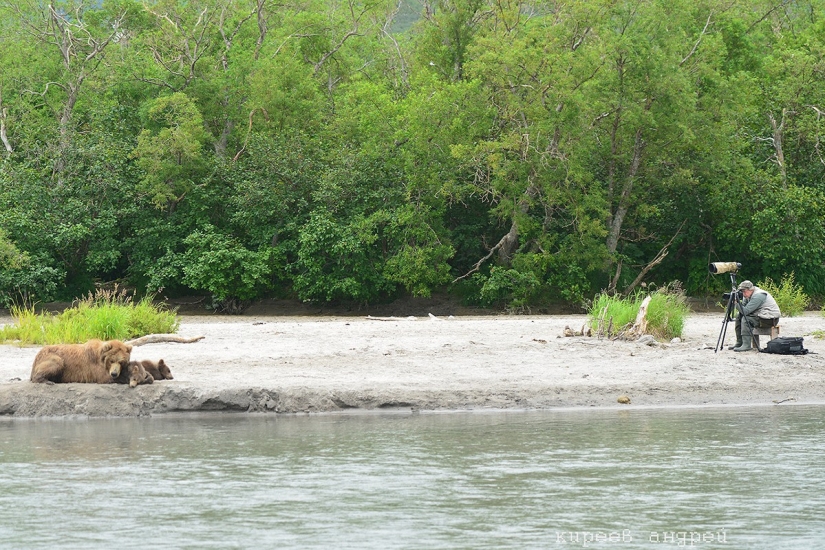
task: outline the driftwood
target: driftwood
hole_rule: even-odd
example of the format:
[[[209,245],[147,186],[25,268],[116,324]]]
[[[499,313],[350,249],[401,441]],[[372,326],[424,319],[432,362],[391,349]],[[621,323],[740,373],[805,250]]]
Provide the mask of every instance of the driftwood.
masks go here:
[[[586,322],[582,327],[580,331],[575,331],[570,328],[569,325],[566,325],[563,331],[563,337],[588,336],[592,336],[592,330]]]
[[[366,318],[367,320],[380,321],[414,321],[417,319],[415,316],[401,317],[389,316],[391,317],[378,317],[367,315]]]
[[[627,331],[624,336],[627,340],[635,337],[639,337],[647,333],[647,322],[646,315],[648,306],[651,300],[651,296],[647,296],[641,304],[635,321],[631,328]]]
[[[612,328],[612,316],[610,319],[610,323],[608,327],[605,327],[605,318],[607,311],[606,305],[601,311],[598,317],[597,322],[597,336],[600,340],[604,336],[610,337],[610,331]]]
[[[126,341],[125,343],[132,346],[141,346],[146,344],[155,343],[171,342],[176,343],[191,343],[196,342],[204,338],[204,336],[200,336],[189,338],[180,336],[173,334],[152,334]]]

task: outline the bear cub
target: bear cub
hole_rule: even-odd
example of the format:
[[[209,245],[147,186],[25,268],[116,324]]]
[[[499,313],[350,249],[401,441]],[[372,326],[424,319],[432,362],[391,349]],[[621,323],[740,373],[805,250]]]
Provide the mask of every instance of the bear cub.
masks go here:
[[[172,380],[173,378],[170,368],[166,365],[165,360],[161,359],[156,362],[149,360],[142,360],[140,362],[144,369],[156,380]]]

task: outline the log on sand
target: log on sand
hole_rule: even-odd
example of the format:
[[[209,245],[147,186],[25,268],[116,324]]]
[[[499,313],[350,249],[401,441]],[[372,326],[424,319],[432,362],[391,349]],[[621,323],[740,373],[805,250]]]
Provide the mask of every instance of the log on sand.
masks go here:
[[[204,338],[204,336],[190,337],[192,338],[183,337],[173,334],[152,334],[126,341],[126,344],[134,346],[141,346],[146,344],[171,342],[176,343],[191,343],[196,342]]]

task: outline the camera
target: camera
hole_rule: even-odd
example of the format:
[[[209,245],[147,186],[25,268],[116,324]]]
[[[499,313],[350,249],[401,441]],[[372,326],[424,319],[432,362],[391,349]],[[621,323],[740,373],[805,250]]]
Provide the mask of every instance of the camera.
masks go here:
[[[731,272],[734,273],[738,271],[742,266],[742,264],[737,262],[715,262],[709,264],[708,268],[711,274],[718,274]]]
[[[722,295],[722,299],[724,302],[728,302],[731,298],[731,292],[727,292]],[[740,301],[744,298],[742,291],[740,290],[741,291],[736,291],[735,296],[736,294],[736,299]]]

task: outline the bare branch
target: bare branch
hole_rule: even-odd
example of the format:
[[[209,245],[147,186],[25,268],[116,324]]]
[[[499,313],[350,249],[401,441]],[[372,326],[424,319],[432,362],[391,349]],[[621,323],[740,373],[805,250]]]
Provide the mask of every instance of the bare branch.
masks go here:
[[[326,61],[330,57],[336,53],[344,44],[350,37],[358,35],[358,23],[356,20],[355,24],[355,28],[347,32],[337,45],[323,55],[319,61],[314,64],[314,73],[317,74],[320,70],[322,66]]]
[[[185,81],[181,87],[187,87],[196,76],[196,65],[205,54],[209,47],[211,29],[214,10],[210,11],[208,7],[201,10],[189,29],[185,29],[179,17],[165,12],[161,13],[153,10],[144,4],[145,10],[160,20],[169,24],[172,29],[172,36],[165,38],[170,42],[166,44],[152,44],[148,46],[155,60],[161,67],[172,75]],[[223,37],[223,29],[219,29]],[[179,40],[178,44],[173,42]]]
[[[775,151],[774,158],[779,168],[783,185],[783,189],[787,187],[787,170],[784,156],[783,145],[783,140],[784,128],[787,116],[796,113],[793,111],[789,111],[783,108],[781,121],[778,124],[772,112],[768,112],[768,117],[771,124],[773,136],[771,141]]]
[[[820,149],[821,143],[820,136],[819,132],[816,132],[816,142],[814,148],[816,152],[819,159],[820,163],[825,164],[825,159]],[[816,112],[817,116],[817,122],[821,122],[824,112],[815,105],[805,105],[812,109]]]
[[[230,50],[231,50],[234,39],[240,31],[242,26],[256,13],[252,11],[240,20],[232,31],[228,33],[225,28],[227,8],[225,5],[221,10],[218,27],[219,31],[224,42],[224,52],[221,59],[222,65],[225,71],[228,69],[228,55]]]
[[[595,127],[598,123],[598,122],[614,113],[615,109],[610,111],[602,113],[595,118],[594,119],[591,123],[590,126],[591,129]]]
[[[512,240],[511,234],[514,232],[515,224],[514,222],[509,232],[503,236],[497,244],[490,249],[487,255],[482,258],[465,274],[454,279],[451,283],[455,283],[468,277],[479,270],[482,265],[488,260],[499,250]]]
[[[352,24],[353,28],[345,33],[343,37],[327,52],[314,64],[314,73],[317,75],[326,61],[332,56],[339,51],[350,38],[354,36],[360,36],[360,23],[362,19],[374,5],[368,3],[363,6],[359,13],[355,13],[355,1],[349,0],[349,9],[352,20]]]
[[[42,92],[38,92],[31,90],[24,90],[24,93],[36,95],[43,97],[45,97],[48,92],[50,87],[53,86],[59,88],[65,92],[68,88],[63,84],[58,82],[50,81],[45,83],[45,87]]]
[[[266,17],[264,15],[265,0],[257,0],[255,13],[256,15],[258,30],[258,37],[256,41],[256,46],[254,52],[254,59],[258,60],[260,52],[267,34],[268,28]]]
[[[397,0],[395,9],[386,20],[381,30],[382,34],[388,38],[393,44],[400,61],[400,71],[402,84],[406,87],[408,84],[408,72],[407,65],[400,47],[396,40],[389,31],[389,27],[392,21],[399,11],[402,5],[402,0]]]
[[[157,12],[153,10],[144,2],[143,7],[147,12],[159,18],[164,19],[170,24],[177,30],[180,30],[179,25],[175,22],[169,17],[168,13],[164,13],[162,14]]]
[[[510,229],[490,251],[474,265],[472,269],[465,274],[453,280],[454,283],[459,281],[478,271],[483,264],[488,260],[498,251],[500,259],[504,262],[509,262],[513,250],[518,243],[519,233],[519,228],[514,213]],[[536,197],[540,195],[540,190],[535,184],[531,182],[519,200],[517,207],[518,211],[522,214],[526,213],[529,209],[532,200]],[[528,146],[524,135],[522,138],[522,150]]]
[[[625,289],[623,293],[625,296],[629,295],[632,291],[643,279],[650,270],[661,263],[668,254],[668,249],[679,234],[687,221],[687,219],[685,219],[670,240],[662,248],[658,253],[641,271],[630,285]]]
[[[592,29],[593,28],[588,26],[584,30],[581,36],[577,38],[571,46],[571,51],[575,51],[581,46]]]
[[[751,30],[757,25],[766,19],[775,11],[783,7],[788,4],[792,0],[783,0],[782,2],[773,7],[762,16],[751,24],[746,31],[746,34],[750,33]]]
[[[708,16],[706,23],[697,40],[690,52],[683,58],[679,64],[681,67],[686,61],[692,57],[697,50],[710,24],[713,13],[711,12]]]
[[[237,161],[238,159],[245,150],[252,130],[253,122],[253,117],[257,111],[261,111],[264,117],[268,122],[269,116],[267,111],[262,108],[257,109],[253,109],[249,114],[248,121],[248,130],[243,145],[233,158],[233,162]]]

